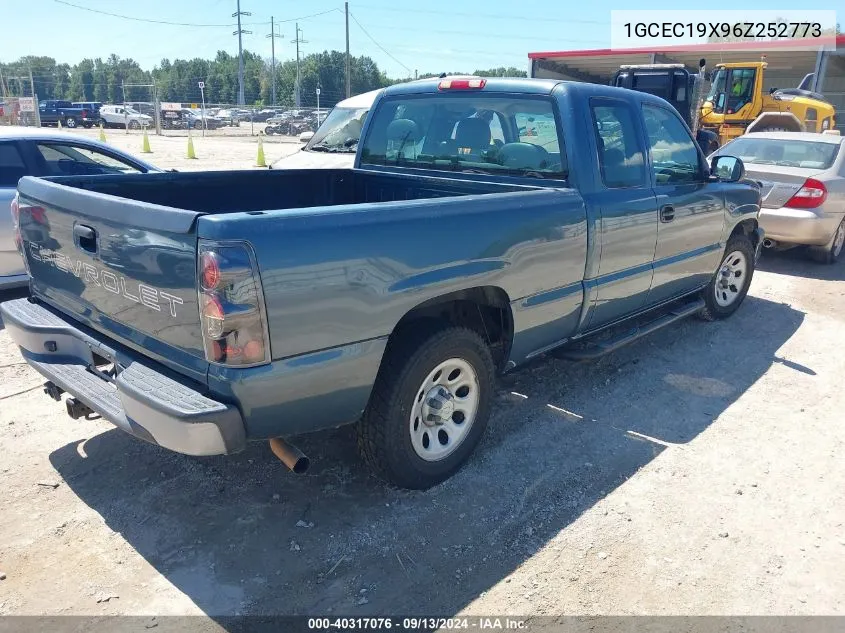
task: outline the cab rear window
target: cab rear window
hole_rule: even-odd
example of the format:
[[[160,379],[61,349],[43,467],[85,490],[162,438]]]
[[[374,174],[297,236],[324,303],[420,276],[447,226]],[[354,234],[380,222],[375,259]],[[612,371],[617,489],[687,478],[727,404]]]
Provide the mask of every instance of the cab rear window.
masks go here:
[[[542,178],[567,178],[567,168],[552,100],[542,97],[506,98],[475,93],[461,95],[389,98],[382,101],[373,117],[362,152],[361,162],[365,165],[398,166],[454,172],[496,174]]]

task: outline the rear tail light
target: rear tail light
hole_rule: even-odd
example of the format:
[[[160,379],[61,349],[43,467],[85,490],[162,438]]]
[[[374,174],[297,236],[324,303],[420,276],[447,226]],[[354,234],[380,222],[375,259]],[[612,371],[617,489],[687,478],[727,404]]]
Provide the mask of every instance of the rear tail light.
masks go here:
[[[206,359],[211,362],[228,366],[243,367],[268,363],[270,359],[270,348],[263,294],[253,251],[248,244],[241,242],[216,242],[200,240],[198,263],[198,289],[201,327]]]
[[[800,208],[807,209],[816,208],[822,205],[826,199],[828,194],[826,187],[822,182],[812,178],[808,178],[800,189],[786,202],[785,206],[791,208]]]

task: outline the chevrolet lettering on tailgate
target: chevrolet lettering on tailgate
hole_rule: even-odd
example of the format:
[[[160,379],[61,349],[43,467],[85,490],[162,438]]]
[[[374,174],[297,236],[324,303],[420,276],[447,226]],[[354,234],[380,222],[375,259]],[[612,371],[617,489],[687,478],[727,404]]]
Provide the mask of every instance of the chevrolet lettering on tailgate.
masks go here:
[[[63,271],[74,275],[88,285],[95,285],[115,294],[121,295],[135,302],[140,303],[153,310],[162,311],[162,303],[167,304],[170,315],[175,318],[177,311],[177,305],[183,305],[183,300],[176,296],[142,283],[131,282],[128,287],[126,278],[107,270],[100,269],[80,260],[73,260],[69,257],[50,249],[41,247],[37,244],[30,242],[30,254],[35,260],[50,264]],[[137,287],[137,295],[132,293]]]

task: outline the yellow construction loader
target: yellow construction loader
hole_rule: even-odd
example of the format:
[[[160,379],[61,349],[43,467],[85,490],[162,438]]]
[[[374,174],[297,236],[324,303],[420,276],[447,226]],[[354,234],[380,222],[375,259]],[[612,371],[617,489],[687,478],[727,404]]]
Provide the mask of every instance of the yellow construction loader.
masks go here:
[[[834,107],[824,100],[823,95],[801,88],[771,90],[766,94],[763,89],[763,77],[767,62],[717,63],[711,79],[711,87],[701,106],[698,119],[698,125],[717,134],[721,145],[745,133],[767,131],[794,131],[821,132],[834,128]]]

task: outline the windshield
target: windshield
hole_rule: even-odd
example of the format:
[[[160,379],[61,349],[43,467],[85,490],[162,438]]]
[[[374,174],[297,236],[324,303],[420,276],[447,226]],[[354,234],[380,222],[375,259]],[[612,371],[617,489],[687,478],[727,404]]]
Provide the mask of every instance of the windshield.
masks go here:
[[[565,156],[561,151],[552,101],[545,97],[504,98],[472,93],[420,97],[408,96],[383,100],[370,125],[362,154],[361,163],[486,174],[503,174],[541,178],[566,178]]]
[[[335,107],[325,119],[305,148],[306,150],[321,151],[333,151],[355,153],[363,124],[369,108],[343,108]]]
[[[719,154],[739,157],[744,163],[753,164],[785,166],[823,170],[831,167],[838,153],[841,144],[800,140],[785,140],[768,138],[741,137],[722,147]]]

